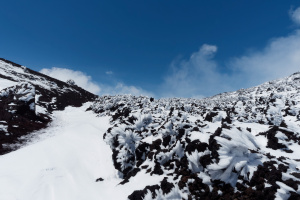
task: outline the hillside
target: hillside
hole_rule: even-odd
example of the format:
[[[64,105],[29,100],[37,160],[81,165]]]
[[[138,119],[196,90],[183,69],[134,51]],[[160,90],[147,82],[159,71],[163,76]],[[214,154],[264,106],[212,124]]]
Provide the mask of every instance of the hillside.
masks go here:
[[[88,92],[77,86],[68,84],[25,67],[7,60],[0,58],[0,141],[0,155],[15,149],[23,142],[23,137],[32,132],[46,127],[52,120],[51,114],[53,110],[62,110],[67,106],[74,106],[78,107],[88,101],[92,101],[96,97],[93,93]]]
[[[200,199],[293,199],[300,198],[298,186],[300,182],[299,163],[300,138],[299,131],[299,106],[300,73],[296,73],[288,77],[266,83],[256,87],[218,95],[204,99],[161,99],[155,100],[151,98],[128,96],[107,96],[101,97],[90,107],[93,111],[101,116],[111,116],[111,126],[104,135],[104,139],[110,146],[113,152],[114,167],[122,174],[124,181],[120,184],[125,184],[139,174],[149,174],[153,176],[160,176],[162,181],[130,194],[129,199]]]
[[[300,161],[299,157],[300,145],[300,73],[295,73],[288,77],[268,82],[255,87],[222,94],[203,99],[185,99],[181,98],[155,99],[151,97],[124,95],[98,97],[74,85],[57,80],[1,58],[0,63],[0,139],[1,143],[0,170],[0,199],[8,200],[15,199],[49,199],[53,200],[76,199],[146,199],[278,199],[300,199]]]

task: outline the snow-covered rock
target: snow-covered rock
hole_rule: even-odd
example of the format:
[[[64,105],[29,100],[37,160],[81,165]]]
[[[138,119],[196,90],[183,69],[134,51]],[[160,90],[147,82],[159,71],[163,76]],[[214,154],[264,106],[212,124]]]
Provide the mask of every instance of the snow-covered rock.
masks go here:
[[[297,156],[300,149],[299,127],[300,112],[300,101],[299,72],[288,77],[270,82],[251,88],[217,95],[210,98],[200,99],[183,99],[177,98],[156,100],[146,97],[137,97],[129,95],[105,96],[99,97],[90,108],[100,116],[111,116],[111,126],[104,135],[104,140],[112,148],[114,165],[124,180],[121,184],[125,184],[140,174],[146,174],[163,177],[163,181],[159,182],[155,185],[149,185],[142,190],[134,191],[127,198],[132,199],[169,199],[173,197],[177,199],[289,199],[300,198],[300,192],[298,188],[300,184],[300,161]],[[285,174],[290,174],[287,179]]]

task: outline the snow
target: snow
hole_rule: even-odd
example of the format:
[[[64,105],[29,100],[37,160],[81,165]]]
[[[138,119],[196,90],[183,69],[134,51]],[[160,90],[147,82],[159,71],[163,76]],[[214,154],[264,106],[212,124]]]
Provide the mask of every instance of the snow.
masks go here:
[[[200,157],[205,153],[199,153],[196,149],[196,151],[189,155],[188,153],[187,156],[189,163],[189,168],[192,172],[197,173],[204,170],[203,169],[203,168],[200,164],[199,166],[199,161]]]
[[[190,138],[193,142],[193,140],[197,140],[197,139],[202,142],[207,143],[208,143],[209,139],[209,138],[211,135],[206,133],[202,133],[197,131],[194,131],[190,132]]]
[[[292,191],[300,194],[300,189],[296,190],[293,184],[298,184],[300,169],[299,153],[300,149],[299,140],[300,99],[298,82],[293,82],[300,74],[263,84],[256,87],[218,95],[204,99],[183,99],[179,98],[152,100],[147,97],[137,97],[129,95],[105,96],[99,97],[93,104],[88,103],[79,108],[68,107],[63,111],[49,111],[49,106],[56,109],[62,100],[59,96],[45,98],[39,88],[49,89],[50,93],[54,90],[61,94],[67,91],[78,92],[67,85],[59,86],[46,77],[36,75],[24,67],[15,67],[0,60],[0,73],[18,82],[0,79],[0,89],[13,85],[14,87],[0,91],[0,96],[4,97],[13,93],[13,99],[27,102],[37,115],[45,115],[54,120],[48,127],[19,137],[23,141],[28,141],[25,145],[19,142],[2,144],[17,150],[0,157],[0,200],[71,199],[125,199],[136,190],[143,190],[146,186],[161,185],[161,189],[149,190],[143,199],[152,199],[152,195],[156,194],[156,199],[187,199],[189,193],[195,199],[207,192],[204,187],[195,192],[194,188],[187,185],[198,182],[197,177],[203,182],[213,195],[227,195],[226,190],[212,180],[219,180],[231,185],[234,193],[241,192],[236,182],[255,191],[261,191],[261,187],[248,183],[264,183],[276,199],[288,199]],[[11,127],[22,129],[22,124],[13,124],[9,121],[1,121],[0,130],[3,135],[13,135]],[[175,187],[165,194],[162,179]],[[262,182],[257,175],[262,172],[261,167],[266,167],[263,172],[267,174]],[[10,112],[15,112],[18,104],[9,102]],[[272,176],[277,173],[282,176]]]
[[[78,92],[77,90],[67,84],[63,86],[59,86],[54,82],[42,76],[35,74],[30,73],[30,72],[27,68],[23,66],[19,67],[13,65],[2,60],[0,60],[0,74],[4,76],[8,77],[14,81],[7,80],[2,78],[0,78],[0,90],[4,89],[4,88],[12,86],[19,82],[26,82],[30,83],[34,85],[37,85],[45,89],[50,91],[55,88],[57,90],[63,93],[63,92],[70,91]]]
[[[5,89],[5,88],[13,86],[17,84],[19,82],[16,82],[5,79],[0,78],[0,90]]]
[[[0,130],[6,132],[7,132],[7,127],[9,126],[0,124]]]
[[[104,133],[109,126],[109,117],[97,117],[91,112],[84,112],[89,104],[85,104],[82,108],[67,107],[64,111],[56,111],[53,113],[54,119],[51,126],[39,132],[47,137],[34,138],[30,144],[18,150],[0,157],[0,186],[1,190],[0,195],[0,200],[16,200],[20,199],[25,200],[60,200],[73,199],[73,200],[125,199],[133,190],[142,189],[148,184],[154,184],[161,179],[159,176],[153,176],[142,174],[138,174],[126,185],[118,185],[122,180],[115,169],[111,158],[112,152],[109,146],[102,139]],[[94,181],[100,177],[104,179],[103,183]]]
[[[240,131],[235,128],[229,130],[225,129],[222,133],[221,137],[216,137],[216,140],[222,145],[219,152],[220,156],[220,160],[219,163],[214,163],[208,166],[208,168],[213,179],[219,179],[225,182],[229,183],[233,186],[235,186],[238,177],[236,173],[232,172],[233,168],[246,178],[247,180],[250,172],[250,179],[253,174],[253,172],[257,165],[262,164],[261,160],[260,162],[261,157],[255,153],[250,153],[248,149],[257,150],[258,146],[254,137],[250,133],[245,130]],[[227,139],[224,138],[231,138]]]
[[[291,191],[295,192],[296,191],[292,188],[281,182],[277,181],[276,184],[281,187],[277,191],[275,200],[287,200],[289,198],[290,194],[289,192]]]

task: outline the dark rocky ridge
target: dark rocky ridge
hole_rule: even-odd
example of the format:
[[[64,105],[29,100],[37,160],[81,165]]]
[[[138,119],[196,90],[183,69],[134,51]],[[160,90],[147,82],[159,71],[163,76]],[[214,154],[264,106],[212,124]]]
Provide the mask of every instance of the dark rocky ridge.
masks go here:
[[[97,96],[75,85],[71,85],[64,82],[48,76],[2,58],[0,58],[0,78],[16,82],[16,85],[8,88],[3,89],[0,93],[0,128],[0,151],[0,155],[7,153],[15,149],[14,144],[24,142],[21,137],[32,132],[46,127],[49,122],[51,122],[51,114],[53,110],[62,110],[67,106],[73,106],[77,107],[88,101],[93,101]],[[44,109],[44,112],[39,112],[35,109],[38,107]]]
[[[19,82],[21,81],[30,83],[36,87],[37,94],[42,95],[40,102],[50,103],[48,104],[55,110],[61,110],[68,106],[77,106],[75,107],[81,106],[83,102],[91,101],[98,97],[96,95],[83,89],[76,85],[71,85],[59,80],[41,73],[35,71],[12,62],[4,59],[0,57],[0,61],[4,62],[8,65],[24,70],[25,73],[19,73],[15,71],[11,71],[14,76],[9,76],[0,74],[0,78],[8,79],[9,80]],[[49,86],[49,88],[46,88],[42,85],[38,84],[39,80]],[[51,105],[52,98],[57,98],[57,103]],[[36,80],[36,85],[35,83]]]

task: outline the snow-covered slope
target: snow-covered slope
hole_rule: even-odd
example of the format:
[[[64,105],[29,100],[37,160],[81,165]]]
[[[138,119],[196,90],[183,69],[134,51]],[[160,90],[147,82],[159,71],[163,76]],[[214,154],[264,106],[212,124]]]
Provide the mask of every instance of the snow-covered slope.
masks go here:
[[[85,102],[93,100],[96,96],[75,85],[71,85],[34,71],[30,69],[7,60],[0,58],[0,139],[0,155],[10,152],[20,146],[24,141],[22,137],[32,132],[46,127],[49,122],[51,122],[51,112],[54,110],[61,110],[68,106],[80,106]]]
[[[110,148],[102,139],[103,135],[110,125],[108,116],[98,117],[91,111],[85,112],[89,104],[86,104],[80,108],[68,107],[63,111],[53,111],[53,120],[50,126],[33,134],[28,137],[28,141],[25,147],[0,157],[0,200],[15,200],[19,199],[26,200],[63,200],[67,199],[80,200],[119,199],[126,199],[129,194],[133,191],[142,189],[150,184],[155,184],[163,179],[159,175],[152,176],[145,174],[141,174],[126,185],[118,185],[122,180],[115,169],[111,158],[112,154]]]
[[[195,99],[163,99],[155,100],[151,98],[128,96],[102,96],[90,108],[101,116],[111,116],[111,126],[104,135],[104,139],[110,146],[113,152],[114,167],[123,175],[125,185],[134,177],[140,174],[160,175],[164,180],[141,190],[132,192],[129,199],[234,199],[300,199],[300,162],[299,158],[300,146],[300,139],[299,122],[300,116],[299,73],[295,73],[289,77],[269,82],[253,88],[240,90],[236,92],[222,94],[209,98],[199,100]]]
[[[0,195],[0,200],[17,199],[27,200],[40,199],[46,200],[61,199],[96,199],[101,198],[101,190],[99,190],[102,184],[95,181],[97,178],[102,177],[106,179],[115,179],[115,172],[110,157],[111,153],[109,147],[101,140],[101,136],[109,126],[109,117],[96,118],[91,112],[85,112],[86,107],[76,108],[72,107],[68,107],[63,111],[53,111],[53,117],[54,119],[50,126],[36,133],[32,138],[29,144],[21,149],[2,156],[0,158],[0,186],[1,190]]]
[[[64,109],[67,105],[81,106],[83,102],[90,101],[94,99],[95,95],[75,85],[66,83],[38,72],[32,70],[28,68],[4,59],[0,58],[0,80],[5,82],[5,86],[12,84],[11,82],[24,83],[29,83],[35,86],[37,92],[37,96],[38,104],[44,107],[49,107],[49,109],[58,110]],[[4,86],[1,86],[2,90]]]
[[[300,92],[300,73],[295,73],[288,77],[272,81],[255,87],[222,94],[203,99],[187,99],[177,98],[156,100],[148,97],[127,95],[101,96],[95,100],[95,96],[75,86],[54,79],[11,62],[1,59],[0,64],[0,121],[0,132],[1,152],[6,155],[0,156],[0,199],[7,200],[28,199],[32,200],[47,199],[55,200],[76,199],[128,199],[132,200],[145,199],[274,199],[300,199]]]

